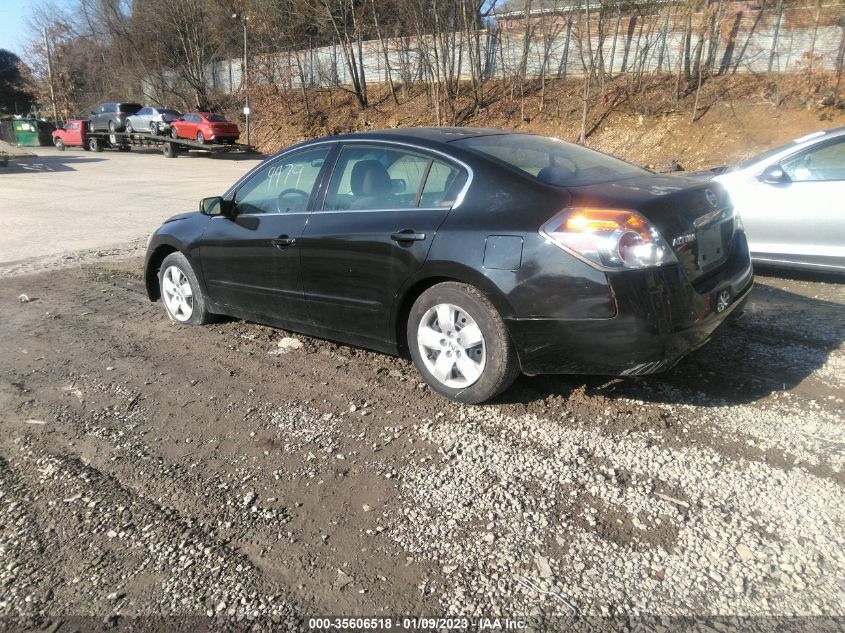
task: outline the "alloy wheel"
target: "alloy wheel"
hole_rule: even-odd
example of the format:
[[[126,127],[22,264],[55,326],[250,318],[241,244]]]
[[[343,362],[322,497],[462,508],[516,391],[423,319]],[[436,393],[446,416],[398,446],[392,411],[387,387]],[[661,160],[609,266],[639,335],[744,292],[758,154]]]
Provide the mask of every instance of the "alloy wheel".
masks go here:
[[[452,304],[443,303],[432,307],[425,313],[420,321],[417,332],[417,341],[422,359],[429,372],[443,385],[453,388],[465,388],[473,384],[482,376],[486,363],[486,345],[482,331],[476,322],[467,312]]]
[[[164,300],[169,312],[174,319],[181,322],[188,321],[193,313],[194,302],[193,297],[193,290],[188,279],[181,269],[175,266],[171,266],[166,269],[162,278],[162,292]]]

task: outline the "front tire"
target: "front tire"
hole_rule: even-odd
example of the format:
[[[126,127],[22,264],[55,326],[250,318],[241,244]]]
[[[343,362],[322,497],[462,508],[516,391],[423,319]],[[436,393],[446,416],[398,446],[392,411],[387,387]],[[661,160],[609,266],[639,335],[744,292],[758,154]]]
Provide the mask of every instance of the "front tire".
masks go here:
[[[201,144],[205,144],[205,139],[203,133],[200,131],[198,131],[196,137],[197,142]]]
[[[56,138],[54,142],[55,148],[59,151],[65,151],[65,145],[61,139],[57,138]]]
[[[108,129],[110,133],[115,133],[116,131],[116,126],[114,121],[110,120],[108,123]]]
[[[411,309],[407,324],[407,338],[409,350],[417,369],[432,389],[450,399],[469,404],[477,404],[493,398],[509,387],[519,374],[518,358],[503,321],[492,303],[474,287],[454,282],[445,282],[429,288],[418,297]]]
[[[178,139],[179,137],[176,127],[172,127],[171,130],[171,137],[174,139]]]
[[[187,258],[181,252],[176,252],[169,255],[163,260],[159,273],[159,281],[162,299],[167,313],[170,319],[178,323],[188,325],[203,325],[209,323],[213,318],[207,307],[207,301],[203,295],[197,278]]]

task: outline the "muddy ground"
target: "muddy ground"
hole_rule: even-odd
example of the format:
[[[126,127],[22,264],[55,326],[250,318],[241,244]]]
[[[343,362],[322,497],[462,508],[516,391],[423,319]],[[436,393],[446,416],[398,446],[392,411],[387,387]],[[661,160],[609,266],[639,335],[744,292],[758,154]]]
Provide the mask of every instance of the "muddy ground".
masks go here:
[[[425,387],[410,362],[238,320],[197,328],[176,325],[144,295],[138,254],[104,260],[81,258],[82,263],[0,280],[0,626],[77,630],[74,617],[107,627],[137,616],[184,616],[215,625],[237,622],[278,630],[305,628],[310,615],[530,615],[553,618],[619,615],[845,615],[845,390],[845,286],[829,278],[759,276],[745,317],[667,374],[646,378],[524,377],[495,403],[475,408],[446,402]],[[279,354],[278,340],[294,336],[303,346]]]

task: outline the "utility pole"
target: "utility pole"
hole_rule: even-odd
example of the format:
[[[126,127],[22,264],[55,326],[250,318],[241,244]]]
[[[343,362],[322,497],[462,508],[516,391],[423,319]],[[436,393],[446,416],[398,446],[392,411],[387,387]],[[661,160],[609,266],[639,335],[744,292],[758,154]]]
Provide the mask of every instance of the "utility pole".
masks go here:
[[[46,28],[44,28],[43,33],[47,59],[48,73],[50,88],[50,93],[54,117],[54,123],[58,128],[59,120],[57,106],[55,96],[53,78],[52,60],[48,37]]]
[[[250,118],[249,95],[248,70],[248,41],[247,36],[248,16],[235,13],[231,15],[233,19],[241,19],[243,27],[243,46],[242,83],[244,91],[245,103],[243,111],[245,116],[246,136],[246,144],[250,145]]]

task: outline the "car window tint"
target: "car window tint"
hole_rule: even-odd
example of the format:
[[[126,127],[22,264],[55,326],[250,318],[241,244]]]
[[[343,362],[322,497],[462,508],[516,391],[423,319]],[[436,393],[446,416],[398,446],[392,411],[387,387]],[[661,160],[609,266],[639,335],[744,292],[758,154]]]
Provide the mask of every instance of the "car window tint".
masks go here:
[[[845,140],[831,143],[808,150],[792,158],[782,161],[781,166],[793,182],[831,181],[838,180],[845,180]]]
[[[402,209],[416,207],[420,186],[430,159],[422,155],[385,146],[347,146],[342,151],[330,183],[325,206],[326,210]]]
[[[149,108],[142,108],[135,114],[142,115],[146,115],[151,113],[151,109]]]
[[[575,186],[595,184],[646,175],[650,172],[621,160],[578,145],[551,138],[526,134],[498,134],[460,139],[453,143],[503,162],[543,182],[558,186]]]
[[[226,122],[226,118],[221,115],[211,114],[213,115],[210,115],[206,116],[207,121],[212,122]]]
[[[321,168],[329,150],[328,146],[316,149],[305,151],[285,159],[275,161],[269,164],[247,181],[236,193],[235,200],[238,212],[242,214],[276,214],[308,211],[308,203]]]
[[[449,207],[453,205],[458,193],[466,181],[466,173],[461,169],[441,161],[435,160],[432,164],[427,177],[420,201],[420,207]]]

